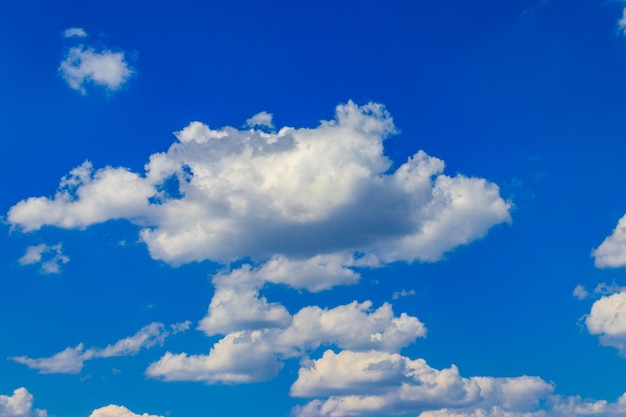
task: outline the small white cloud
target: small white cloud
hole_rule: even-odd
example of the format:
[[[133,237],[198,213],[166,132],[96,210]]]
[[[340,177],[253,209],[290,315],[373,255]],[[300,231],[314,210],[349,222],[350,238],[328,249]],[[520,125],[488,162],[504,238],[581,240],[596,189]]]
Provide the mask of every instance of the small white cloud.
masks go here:
[[[47,417],[48,413],[44,410],[32,408],[34,399],[32,394],[22,387],[15,390],[12,395],[0,395],[0,417]]]
[[[75,27],[67,29],[63,32],[63,36],[66,38],[83,38],[88,36],[87,32],[82,28]]]
[[[246,120],[246,126],[251,128],[256,127],[262,127],[273,128],[274,126],[272,121],[273,115],[265,111],[256,114],[250,118]]]
[[[59,67],[59,72],[71,88],[79,91],[83,94],[86,94],[86,86],[90,84],[94,84],[105,88],[110,91],[117,90],[133,76],[134,71],[125,59],[123,52],[114,52],[110,50],[97,51],[92,48],[86,48],[82,45],[76,47],[70,48],[66,58],[62,61]]]
[[[572,295],[578,299],[583,300],[589,296],[589,294],[587,290],[586,290],[584,286],[579,284],[574,289]]]
[[[131,411],[125,407],[111,404],[107,406],[93,410],[89,417],[162,417],[164,416],[150,415],[146,413],[141,414],[137,414]]]
[[[619,350],[621,356],[626,356],[626,292],[618,292],[608,296],[603,296],[593,304],[590,312],[585,319],[585,323],[590,334],[599,336],[599,340],[602,345],[614,347]]]
[[[181,333],[186,331],[190,328],[191,324],[191,321],[187,320],[187,321],[177,323],[170,325],[171,330],[172,334],[174,334]]]
[[[41,263],[42,253],[50,251],[50,247],[45,244],[39,244],[41,245],[31,246],[27,248],[25,253],[18,261],[20,265],[28,265],[37,263]]]
[[[38,244],[40,245],[31,246],[26,249],[25,253],[18,261],[20,265],[24,265],[41,264],[40,271],[43,274],[59,274],[61,271],[61,265],[68,263],[71,259],[62,253],[62,243],[60,242],[54,245]]]
[[[595,266],[601,268],[605,268],[609,267],[613,268],[626,266],[626,215],[619,220],[617,225],[610,236],[609,236],[602,242],[600,246],[592,251],[592,255],[595,259]]]
[[[403,297],[412,296],[416,294],[415,290],[412,289],[407,291],[406,289],[402,289],[401,291],[397,291],[393,293],[392,298],[393,299],[395,300],[400,298]]]
[[[32,369],[36,369],[41,374],[61,373],[66,374],[77,374],[81,372],[85,361],[97,358],[104,358],[135,355],[142,349],[162,344],[167,337],[173,334],[187,330],[190,324],[188,321],[171,325],[172,331],[168,331],[162,323],[152,323],[144,327],[132,336],[120,340],[113,345],[109,345],[104,348],[93,348],[85,349],[82,343],[74,347],[68,347],[50,357],[40,358],[31,358],[24,356],[18,356],[10,358],[16,362],[23,364]]]

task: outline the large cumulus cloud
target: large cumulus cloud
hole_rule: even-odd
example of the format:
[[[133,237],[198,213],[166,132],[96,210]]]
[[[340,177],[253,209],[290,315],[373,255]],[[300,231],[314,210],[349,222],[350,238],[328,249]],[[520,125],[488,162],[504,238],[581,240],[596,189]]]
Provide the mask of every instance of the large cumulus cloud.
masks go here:
[[[33,231],[45,226],[79,229],[112,219],[127,219],[141,227],[140,235],[153,257],[174,264],[210,259],[225,262],[248,257],[261,261],[277,256],[305,260],[321,255],[337,254],[352,259],[351,254],[368,255],[377,262],[404,261],[437,261],[448,251],[481,237],[494,225],[510,220],[510,204],[501,197],[497,186],[481,178],[443,175],[444,162],[420,150],[396,169],[384,154],[383,141],[396,132],[391,116],[382,105],[373,103],[361,106],[351,102],[336,107],[335,118],[314,128],[283,127],[275,131],[226,127],[216,130],[196,121],[175,134],[178,140],[165,152],[151,155],[142,174],[119,167],[106,167],[95,170],[89,161],[74,169],[62,181],[54,197],[30,197],[9,208],[7,221],[23,231]]]

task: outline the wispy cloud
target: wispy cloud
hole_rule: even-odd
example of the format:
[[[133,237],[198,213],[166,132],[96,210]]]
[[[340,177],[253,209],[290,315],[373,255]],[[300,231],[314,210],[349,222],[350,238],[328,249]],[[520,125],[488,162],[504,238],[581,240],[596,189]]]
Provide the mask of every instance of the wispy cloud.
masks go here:
[[[403,297],[412,296],[416,294],[415,290],[411,289],[411,290],[402,289],[401,291],[397,291],[393,293],[392,298],[394,300],[396,300]]]
[[[74,347],[68,347],[50,357],[38,358],[31,358],[24,356],[16,356],[11,359],[43,374],[61,373],[72,374],[77,374],[81,372],[85,361],[97,358],[105,358],[134,355],[144,348],[149,348],[158,344],[162,344],[169,335],[188,330],[190,322],[175,323],[168,329],[161,323],[152,323],[144,327],[132,336],[122,339],[115,343],[104,348],[93,348],[85,349],[82,343]]]
[[[87,32],[82,28],[76,27],[71,28],[67,29],[63,32],[63,36],[66,38],[83,38],[88,36]]]
[[[41,264],[40,271],[43,274],[59,274],[61,271],[61,266],[69,262],[70,258],[62,253],[62,243],[60,242],[54,245],[41,244],[28,247],[25,253],[18,261],[20,265],[24,265]]]

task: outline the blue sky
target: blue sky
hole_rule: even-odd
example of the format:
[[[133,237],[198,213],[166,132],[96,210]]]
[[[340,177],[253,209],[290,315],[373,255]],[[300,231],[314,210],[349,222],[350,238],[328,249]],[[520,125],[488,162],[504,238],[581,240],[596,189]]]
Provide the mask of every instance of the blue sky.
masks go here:
[[[283,416],[550,417],[626,415],[626,228],[623,165],[626,104],[623,87],[626,70],[625,2],[580,1],[376,2],[160,2],[145,4],[115,1],[7,1],[0,3],[0,123],[2,192],[0,196],[0,417],[108,417]]]

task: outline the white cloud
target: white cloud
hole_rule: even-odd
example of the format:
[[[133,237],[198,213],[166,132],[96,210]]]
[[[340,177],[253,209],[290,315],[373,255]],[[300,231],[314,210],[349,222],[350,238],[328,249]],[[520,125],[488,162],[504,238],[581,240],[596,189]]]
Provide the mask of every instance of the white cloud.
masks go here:
[[[460,410],[444,409],[433,411],[427,411],[420,414],[419,417],[574,417],[578,416],[615,417],[623,417],[626,413],[626,393],[615,402],[609,402],[605,400],[585,400],[578,396],[563,397],[559,396],[552,396],[547,399],[544,409],[528,412],[522,412],[508,411],[497,405],[491,407]]]
[[[32,408],[33,402],[33,395],[24,388],[15,389],[12,395],[0,395],[0,417],[47,417],[47,413],[45,410],[35,409]]]
[[[248,383],[268,380],[274,377],[283,366],[260,331],[247,332],[243,331],[229,334],[215,344],[208,355],[189,355],[185,353],[175,354],[168,352],[160,359],[149,366],[145,374],[151,377],[157,377],[167,381],[201,381],[209,384],[218,383]]]
[[[125,218],[143,227],[140,234],[152,257],[174,264],[206,260],[227,262],[248,257],[254,260],[269,260],[266,269],[276,264],[273,279],[298,287],[318,290],[330,287],[334,281],[354,282],[359,277],[349,270],[355,259],[365,258],[380,263],[399,261],[437,261],[448,251],[484,236],[495,224],[510,221],[510,204],[500,198],[498,186],[479,178],[443,175],[444,162],[420,151],[394,171],[389,171],[392,162],[383,154],[383,139],[396,132],[393,121],[382,105],[371,103],[360,107],[351,102],[337,107],[335,120],[321,122],[317,128],[282,128],[272,133],[226,127],[215,131],[196,121],[176,134],[178,141],[165,153],[151,154],[144,176],[122,168],[107,167],[94,172],[89,162],[77,167],[62,182],[54,198],[32,197],[10,208],[7,218],[12,225],[26,231],[36,230],[45,225],[67,228],[82,228],[112,219]],[[289,273],[289,268],[299,268],[302,273],[320,267],[331,276],[329,283],[302,282]]]
[[[93,48],[89,48],[82,45],[70,48],[66,57],[61,63],[59,67],[59,72],[71,88],[79,91],[83,94],[86,94],[86,86],[90,84],[94,84],[105,88],[110,91],[117,90],[133,76],[134,72],[133,68],[127,63],[123,52],[114,52],[110,50],[97,51]]]
[[[281,318],[280,324],[264,321],[257,323],[261,328],[251,330],[252,325],[248,322],[226,321],[230,332],[214,345],[208,355],[173,354],[169,352],[148,368],[147,375],[169,381],[182,380],[212,383],[246,383],[262,381],[273,378],[283,366],[279,360],[300,356],[323,345],[334,345],[341,349],[364,350],[378,349],[388,351],[396,351],[413,342],[416,338],[425,336],[426,328],[417,318],[406,315],[394,316],[391,305],[385,304],[372,312],[370,300],[362,303],[355,302],[330,309],[322,309],[316,306],[305,307],[294,315]],[[213,327],[212,312],[210,307],[208,316],[200,323],[200,328],[210,335],[215,333],[219,324]],[[227,304],[219,314],[224,318],[237,305]],[[248,330],[235,330],[245,326]],[[276,304],[273,308],[285,308]]]
[[[605,295],[609,295],[626,290],[626,288],[618,285],[614,282],[607,284],[603,282],[603,283],[598,283],[594,290],[595,295],[596,294]]]
[[[31,246],[26,249],[25,253],[18,261],[20,265],[41,264],[40,272],[43,274],[57,274],[61,272],[61,265],[68,263],[71,259],[62,253],[62,244],[60,242],[54,245],[38,244],[40,245]],[[47,255],[51,253],[53,256],[45,256],[46,260],[43,260],[43,255]]]
[[[137,414],[131,411],[125,407],[112,404],[105,407],[99,408],[94,410],[90,415],[90,417],[161,417],[163,416],[151,415],[145,413],[141,414]]]
[[[626,415],[626,393],[613,403],[603,400],[584,400],[577,396],[564,397],[553,394],[554,386],[538,377],[525,376],[515,377],[462,377],[455,366],[440,371],[431,367],[422,359],[413,360],[395,353],[387,353],[375,351],[359,352],[344,351],[336,353],[328,349],[320,359],[304,363],[291,389],[291,396],[306,398],[319,398],[294,409],[296,417],[337,417],[379,415],[399,415],[410,414],[422,417],[569,417],[582,416],[615,417]]]
[[[198,328],[208,335],[225,334],[236,331],[278,327],[283,328],[288,326],[291,321],[291,316],[283,305],[276,303],[269,303],[266,298],[259,295],[259,290],[263,282],[255,277],[247,265],[237,270],[215,276],[213,280],[216,290],[210,303],[207,316],[200,321]]]
[[[61,180],[60,187],[53,200],[45,197],[31,198],[19,203],[10,210],[9,216],[14,219],[12,223],[21,225],[24,231],[38,230],[44,225],[52,225],[64,228],[84,228],[89,225],[103,222],[110,219],[139,217],[148,207],[148,198],[154,194],[154,189],[139,176],[122,168],[114,168],[108,167],[94,172],[91,162],[86,162],[70,171],[70,174]]]
[[[511,412],[528,412],[551,394],[554,387],[537,377],[524,376],[513,378],[474,377],[470,378],[461,377],[456,367],[439,370],[432,368],[422,359],[412,360],[401,355],[374,351],[364,352],[343,351],[337,354],[329,350],[319,359],[311,362],[300,369],[298,378],[291,388],[292,397],[329,397],[324,400],[313,400],[304,406],[296,408],[296,415],[301,417],[328,416],[334,417],[417,413],[445,408],[462,409],[469,407],[489,408],[495,405]]]
[[[626,35],[626,8],[624,8],[622,14],[622,16],[618,21],[617,25],[619,30],[625,33]]]
[[[57,353],[50,357],[44,358],[31,358],[24,356],[18,356],[10,358],[14,361],[25,365],[32,369],[36,369],[41,374],[63,373],[68,374],[78,374],[82,370],[84,361],[93,357],[85,351],[82,343],[74,347],[68,347],[62,351]]]
[[[404,297],[411,296],[416,294],[415,290],[411,289],[411,290],[402,289],[401,291],[397,291],[393,293],[392,298],[393,299],[395,300]]]
[[[589,293],[588,292],[585,288],[584,286],[579,284],[574,289],[572,295],[577,298],[577,299],[582,300],[588,297]]]
[[[600,268],[615,267],[621,267],[626,266],[626,215],[619,220],[617,225],[610,236],[606,238],[599,247],[592,251],[592,255],[595,259],[595,265]]]
[[[87,32],[82,28],[75,27],[67,29],[63,32],[63,36],[66,38],[83,38],[88,36]]]
[[[601,344],[617,348],[622,356],[626,356],[626,292],[618,292],[608,296],[603,296],[592,305],[591,311],[587,316],[585,320],[586,325],[589,332],[594,335],[598,335]]]
[[[263,111],[256,114],[250,118],[246,120],[246,126],[251,128],[259,126],[262,127],[273,128],[274,126],[272,121],[273,115],[267,112]]]
[[[189,328],[190,322],[184,322],[171,325],[172,331],[168,331],[162,323],[152,323],[144,327],[132,336],[120,340],[113,345],[109,345],[104,348],[94,348],[84,349],[84,345],[81,343],[75,347],[68,347],[50,357],[40,358],[31,358],[24,356],[16,356],[11,359],[43,374],[59,373],[72,374],[77,374],[81,372],[85,361],[95,358],[102,358],[135,355],[143,348],[149,348],[158,344],[162,344],[168,336],[185,330]]]

